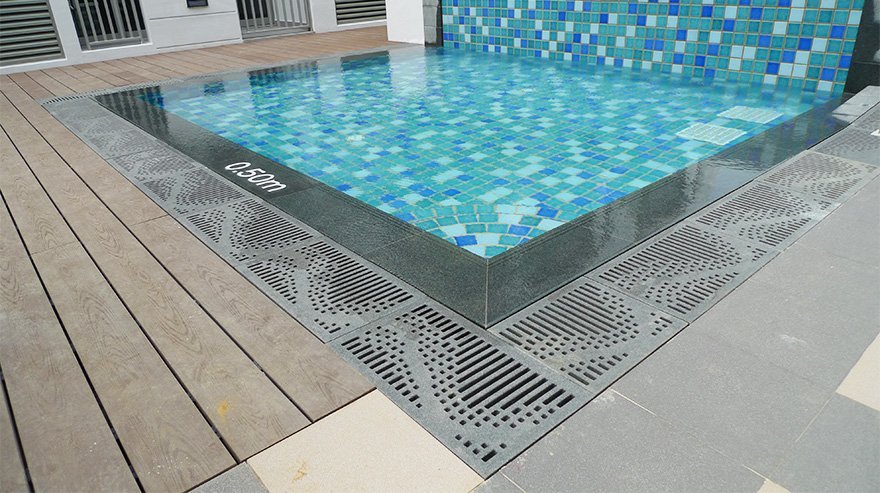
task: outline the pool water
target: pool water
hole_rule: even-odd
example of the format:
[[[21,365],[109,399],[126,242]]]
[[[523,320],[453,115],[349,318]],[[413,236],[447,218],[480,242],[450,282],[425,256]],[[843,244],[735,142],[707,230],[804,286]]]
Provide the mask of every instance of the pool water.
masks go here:
[[[206,84],[164,87],[160,95],[146,99],[172,113],[481,256],[492,257],[611,202],[829,100],[830,94],[805,93],[760,86],[686,79],[675,76],[510,56],[418,47],[391,50],[383,55],[348,60],[326,60],[277,71],[257,72]]]

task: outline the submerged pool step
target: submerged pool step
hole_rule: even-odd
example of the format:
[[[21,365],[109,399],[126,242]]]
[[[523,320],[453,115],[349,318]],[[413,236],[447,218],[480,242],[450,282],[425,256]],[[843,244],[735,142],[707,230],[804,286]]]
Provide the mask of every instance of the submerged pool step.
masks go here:
[[[341,355],[362,371],[379,389],[485,479],[587,402],[593,394],[440,305],[430,302],[403,310],[332,342]]]

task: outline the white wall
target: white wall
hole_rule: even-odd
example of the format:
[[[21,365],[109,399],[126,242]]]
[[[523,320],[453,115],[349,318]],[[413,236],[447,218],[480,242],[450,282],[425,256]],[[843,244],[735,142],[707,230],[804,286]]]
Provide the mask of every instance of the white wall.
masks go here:
[[[422,0],[386,0],[386,6],[388,39],[392,41],[421,44],[424,44],[425,40],[423,9],[423,4]]]

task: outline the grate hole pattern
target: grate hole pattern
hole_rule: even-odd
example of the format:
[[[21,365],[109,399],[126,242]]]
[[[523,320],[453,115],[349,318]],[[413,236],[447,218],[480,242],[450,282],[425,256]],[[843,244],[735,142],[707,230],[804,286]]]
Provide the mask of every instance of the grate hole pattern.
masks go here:
[[[858,129],[852,127],[848,127],[815,146],[812,150],[826,154],[858,161],[876,166],[880,166],[880,136],[873,135],[869,132]]]
[[[859,128],[873,132],[880,129],[880,105],[876,105],[855,121],[853,125]]]
[[[325,341],[359,327],[386,314],[390,310],[412,299],[414,295],[373,268],[355,259],[326,242],[320,241],[278,253],[248,265],[248,270],[282,300],[297,319]]]
[[[745,239],[773,247],[777,247],[796,238],[803,229],[817,220],[835,206],[831,201],[810,199],[792,192],[763,184],[758,183],[697,217],[696,222]]]
[[[194,170],[143,183],[143,187],[153,193],[168,209],[179,214],[184,214],[208,207],[214,207],[245,197],[242,193],[236,190],[233,186],[214,177],[206,171],[200,170]]]
[[[686,224],[635,252],[624,256],[596,274],[598,279],[678,316],[691,320],[737,284],[737,280],[754,271],[770,257],[768,249],[757,247],[700,229],[690,224]]]
[[[873,169],[860,163],[814,153],[807,152],[802,154],[765,176],[760,180],[794,190],[831,200],[839,200],[855,190],[860,183],[873,173]]]
[[[404,408],[436,437],[484,477],[496,470],[586,401],[586,395],[562,377],[542,370],[540,364],[525,355],[488,340],[485,332],[441,308],[428,305],[422,305],[337,340],[334,344],[346,358],[362,368],[389,397]]]
[[[169,175],[197,169],[196,165],[184,157],[168,151],[158,152],[152,151],[137,153],[115,158],[109,161],[137,181],[151,181]]]
[[[287,219],[260,201],[252,199],[247,199],[217,208],[207,210],[187,216],[187,220],[203,235],[221,248],[226,253],[236,260],[245,261],[266,253],[287,248],[293,245],[314,238],[311,232]]]
[[[493,327],[490,331],[512,343],[524,351],[572,378],[582,385],[596,393],[684,327],[685,323],[675,318],[615,292],[591,280],[582,280],[519,314]]]

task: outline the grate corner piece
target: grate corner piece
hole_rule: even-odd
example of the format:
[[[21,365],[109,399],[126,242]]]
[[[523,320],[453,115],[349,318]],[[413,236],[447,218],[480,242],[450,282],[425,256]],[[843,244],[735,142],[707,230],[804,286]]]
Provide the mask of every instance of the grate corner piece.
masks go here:
[[[874,166],[880,166],[880,131],[876,134],[853,126],[849,126],[811,148],[812,151],[861,162]]]
[[[872,166],[857,162],[808,151],[798,155],[762,176],[759,180],[798,192],[809,194],[817,197],[835,201],[841,201],[850,196],[874,177],[878,170]]]
[[[676,135],[684,139],[695,140],[711,143],[717,145],[725,145],[745,135],[745,132],[737,129],[714,125],[701,123],[697,123],[685,129],[680,131]]]
[[[208,171],[204,169],[197,169],[167,176],[155,180],[142,183],[142,188],[151,193],[159,204],[167,210],[177,214],[185,214],[202,209],[219,206],[243,198],[243,194],[232,185],[215,177]]]
[[[261,201],[251,198],[246,199],[205,210],[185,216],[185,221],[219,252],[228,256],[237,261],[247,261],[268,253],[284,249],[313,238],[316,234],[306,226],[289,219]]]
[[[598,393],[686,326],[685,322],[608,288],[590,279],[583,278],[492,327],[490,331],[546,364],[570,377],[594,393]]]
[[[479,474],[487,478],[588,401],[592,394],[501,341],[450,311],[432,303],[404,310],[334,341],[332,346],[373,381],[378,388]]]
[[[718,114],[718,116],[731,119],[735,119],[755,123],[766,124],[784,115],[776,111],[766,109],[743,106],[735,106]]]
[[[692,223],[683,223],[655,239],[613,260],[598,270],[591,272],[589,276],[653,306],[691,322],[698,316],[768,261],[776,253],[768,248],[755,246],[738,239],[717,234]]]
[[[322,340],[326,342],[380,318],[417,298],[413,290],[391,276],[348,253],[341,248],[325,239],[317,239],[305,244],[265,256],[247,264],[245,274],[295,318]]]
[[[835,207],[836,203],[828,200],[813,198],[763,183],[755,182],[740,191],[697,214],[693,220],[700,224],[753,243],[757,243],[774,248],[783,248],[794,241]]]

